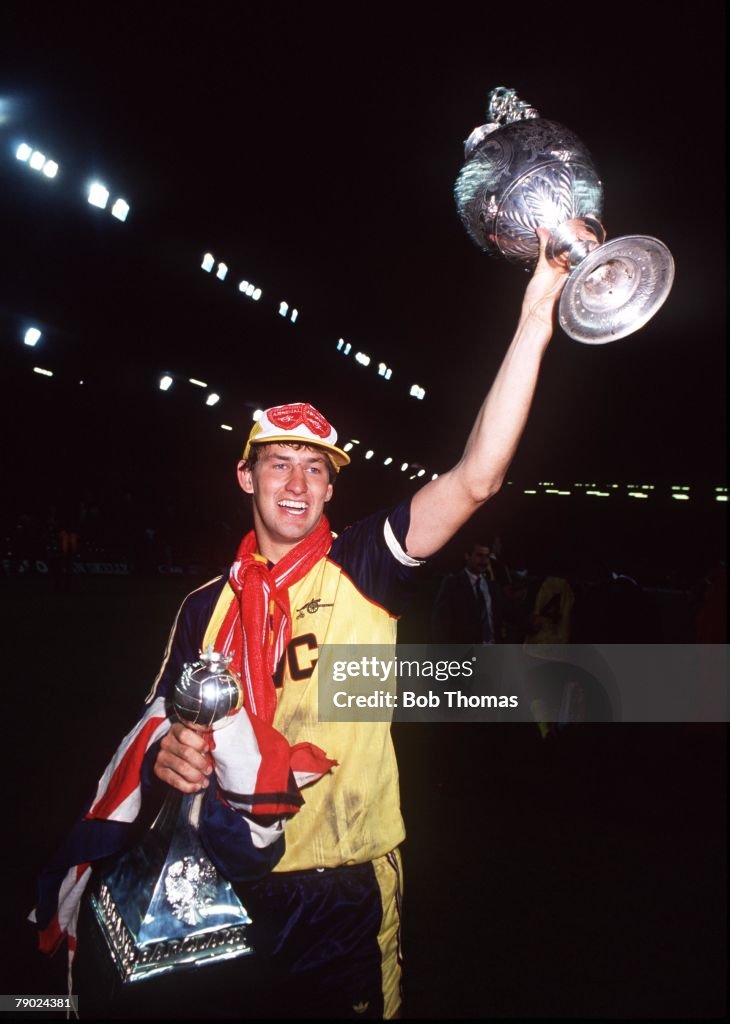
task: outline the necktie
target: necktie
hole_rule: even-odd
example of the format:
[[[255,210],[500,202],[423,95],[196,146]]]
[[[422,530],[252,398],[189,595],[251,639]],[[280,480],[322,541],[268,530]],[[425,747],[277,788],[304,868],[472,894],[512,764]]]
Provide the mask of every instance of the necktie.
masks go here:
[[[486,586],[486,582],[482,578],[478,578],[475,584],[475,589],[480,615],[480,624],[481,642],[490,644],[493,640],[493,635],[486,598],[482,586]]]

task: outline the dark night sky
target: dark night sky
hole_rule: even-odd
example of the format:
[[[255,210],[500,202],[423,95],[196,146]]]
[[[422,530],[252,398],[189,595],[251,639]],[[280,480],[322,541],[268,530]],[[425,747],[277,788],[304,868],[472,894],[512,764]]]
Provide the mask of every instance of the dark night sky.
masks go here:
[[[676,261],[676,284],[664,308],[639,333],[604,347],[582,346],[556,330],[531,420],[512,471],[517,479],[687,483],[711,487],[724,481],[724,235],[724,4],[716,0],[672,7],[651,1],[627,9],[545,5],[438,5],[427,15],[422,5],[215,4],[202,13],[166,3],[147,10],[4,6],[0,44],[0,180],[4,242],[0,288],[4,358],[18,383],[35,441],[51,433],[57,445],[79,400],[63,379],[80,375],[110,397],[97,400],[85,433],[145,457],[152,406],[161,415],[155,375],[164,369],[205,378],[224,398],[200,428],[190,458],[203,480],[213,446],[234,460],[253,405],[309,398],[325,410],[345,438],[356,435],[380,451],[441,471],[455,459],[513,328],[526,278],[519,270],[480,254],[460,227],[451,195],[467,134],[485,119],[486,96],[496,84],[512,86],[544,115],[570,127],[588,145],[605,185],[604,221],[609,237],[633,233],[656,235],[668,245]],[[95,173],[132,204],[126,225],[85,204],[83,185]],[[13,160],[14,145],[23,138],[58,159],[62,173],[51,183]],[[335,353],[340,335],[394,370],[389,384]],[[164,397],[177,419],[177,439],[205,415],[179,390]],[[202,273],[198,264],[206,249],[228,262],[229,277],[223,284]],[[21,326],[29,319],[45,327],[44,347],[31,353],[19,344]],[[264,298],[256,305],[235,291],[241,277],[261,285]],[[54,367],[58,379],[28,383],[32,362]],[[282,298],[300,310],[294,326],[275,314]],[[413,381],[428,389],[423,404],[406,396]],[[66,397],[37,400],[47,384]],[[237,426],[233,436],[218,430],[221,420]],[[370,487],[363,466],[351,478]]]

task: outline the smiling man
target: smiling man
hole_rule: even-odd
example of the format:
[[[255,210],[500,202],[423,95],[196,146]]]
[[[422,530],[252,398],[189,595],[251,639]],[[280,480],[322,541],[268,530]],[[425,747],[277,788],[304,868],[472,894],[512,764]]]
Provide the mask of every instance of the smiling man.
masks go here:
[[[259,544],[259,552],[272,562],[278,562],[292,546],[304,538],[315,528],[332,496],[334,480],[339,469],[350,462],[349,456],[336,447],[337,434],[323,416],[309,404],[296,404],[266,411],[252,430],[237,471],[239,484],[244,492],[253,495],[254,528]]]
[[[238,886],[251,916],[255,956],[240,995],[240,1013],[248,1016],[251,976],[266,980],[271,1016],[392,1018],[400,1014],[400,947],[401,866],[398,848],[405,835],[399,800],[397,769],[388,722],[323,722],[318,719],[317,650],[324,644],[394,644],[404,585],[500,487],[524,428],[565,274],[547,263],[544,252],[546,233],[540,229],[541,257],[526,290],[516,332],[456,465],[395,506],[364,518],[333,538],[325,513],[338,473],[350,463],[329,420],[307,402],[269,408],[252,429],[237,468],[239,485],[252,499],[254,529],[243,538],[230,572],[189,594],[177,616],[163,665],[149,699],[168,697],[185,664],[206,647],[229,654],[243,684],[245,711],[252,721],[268,723],[296,751],[316,751],[320,766],[298,812],[277,817],[257,815],[257,801],[271,800],[270,792],[241,793],[236,783],[236,731],[233,724],[210,737],[177,722],[149,749],[142,773],[143,800],[159,799],[167,785],[187,794],[205,790],[200,822],[200,836],[217,867]]]

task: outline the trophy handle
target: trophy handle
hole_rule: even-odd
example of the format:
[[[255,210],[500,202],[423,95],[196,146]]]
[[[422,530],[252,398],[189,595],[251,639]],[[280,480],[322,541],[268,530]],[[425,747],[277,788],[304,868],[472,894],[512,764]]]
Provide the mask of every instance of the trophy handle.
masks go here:
[[[656,238],[640,235],[624,236],[602,244],[587,237],[593,222],[593,218],[585,218],[584,238],[571,238],[570,227],[575,221],[567,222],[552,233],[556,238],[554,260],[568,261],[571,271],[559,303],[559,322],[566,334],[577,341],[588,344],[605,344],[629,335],[644,325],[662,306],[671,289],[674,277],[674,261],[668,248]]]

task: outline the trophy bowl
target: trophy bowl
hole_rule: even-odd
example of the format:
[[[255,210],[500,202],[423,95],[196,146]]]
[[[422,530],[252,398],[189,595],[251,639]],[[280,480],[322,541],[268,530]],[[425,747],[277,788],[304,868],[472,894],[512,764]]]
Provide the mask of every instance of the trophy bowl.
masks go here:
[[[604,344],[629,335],[645,324],[665,302],[674,279],[674,262],[668,249],[659,239],[643,235],[626,236],[608,241],[602,223],[603,187],[588,150],[575,134],[560,124],[541,118],[535,109],[519,99],[514,90],[499,86],[489,94],[488,122],[476,128],[465,142],[465,160],[454,187],[458,214],[470,238],[485,252],[531,271],[539,255],[539,243],[534,229],[545,226],[552,233],[545,253],[550,262],[563,265],[570,272],[559,305],[559,323],[567,335],[586,344]]]

